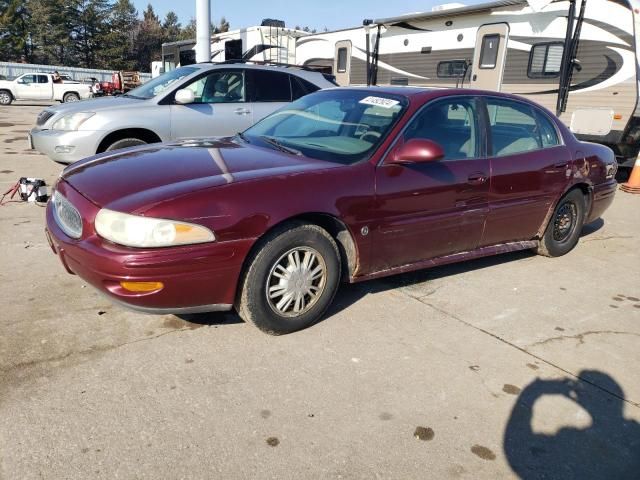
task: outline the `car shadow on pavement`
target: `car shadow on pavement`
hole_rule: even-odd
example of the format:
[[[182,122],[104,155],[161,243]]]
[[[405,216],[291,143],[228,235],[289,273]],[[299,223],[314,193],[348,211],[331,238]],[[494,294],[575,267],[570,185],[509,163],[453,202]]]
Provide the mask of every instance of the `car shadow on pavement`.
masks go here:
[[[582,370],[577,378],[569,378],[549,380],[536,379],[522,390],[513,408],[505,430],[504,439],[504,451],[509,464],[514,472],[523,480],[546,478],[553,479],[578,479],[582,480],[601,479],[638,479],[640,475],[640,424],[632,419],[625,419],[623,413],[626,401],[622,388],[609,374],[596,370]],[[590,416],[591,424],[582,429],[571,425],[577,416],[567,415],[560,420],[567,420],[553,433],[535,432],[534,421],[540,414],[533,407],[541,398],[559,396],[573,403]]]

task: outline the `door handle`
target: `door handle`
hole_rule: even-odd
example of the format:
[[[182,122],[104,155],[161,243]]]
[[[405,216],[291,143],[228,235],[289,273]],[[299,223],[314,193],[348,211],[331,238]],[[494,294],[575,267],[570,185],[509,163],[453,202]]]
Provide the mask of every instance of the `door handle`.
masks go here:
[[[568,162],[564,161],[566,162],[558,162],[553,164],[554,168],[558,168],[558,169],[567,167],[568,166]]]
[[[248,109],[244,108],[238,108],[234,110],[234,113],[238,115],[245,115],[250,113],[252,112]]]
[[[469,175],[468,179],[468,183],[472,185],[481,185],[485,183],[488,179],[488,178],[485,173],[480,172],[476,172],[478,173],[473,173]]]

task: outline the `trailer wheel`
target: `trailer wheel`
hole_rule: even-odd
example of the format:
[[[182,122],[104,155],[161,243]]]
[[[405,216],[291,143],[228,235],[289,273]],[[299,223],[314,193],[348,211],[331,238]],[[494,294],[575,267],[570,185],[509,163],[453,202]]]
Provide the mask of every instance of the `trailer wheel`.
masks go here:
[[[70,92],[70,93],[66,93],[63,97],[63,103],[76,102],[80,100],[78,93]]]
[[[10,92],[6,90],[0,90],[0,105],[9,105],[13,102],[13,98]]]

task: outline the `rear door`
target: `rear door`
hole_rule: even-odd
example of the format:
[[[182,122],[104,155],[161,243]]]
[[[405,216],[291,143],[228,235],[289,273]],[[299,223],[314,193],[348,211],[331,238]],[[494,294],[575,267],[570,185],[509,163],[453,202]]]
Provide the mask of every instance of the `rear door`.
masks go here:
[[[440,144],[446,155],[442,160],[427,163],[404,165],[384,164],[378,167],[376,174],[376,196],[379,212],[380,223],[375,230],[374,247],[377,253],[373,256],[376,270],[382,270],[451,254],[475,249],[480,241],[488,208],[488,194],[489,162],[485,155],[483,123],[478,112],[479,103],[475,98],[457,96],[436,101],[424,107],[410,122],[399,140],[401,142],[416,138],[428,139]]]
[[[229,136],[248,128],[253,122],[253,118],[251,105],[247,100],[245,82],[244,69],[213,70],[182,88],[189,88],[194,92],[195,102],[186,105],[174,104],[169,105],[171,116],[171,135],[173,139],[191,137]]]
[[[273,70],[247,69],[247,84],[248,96],[253,112],[253,116],[254,122],[257,122],[277,109],[292,101],[292,92],[290,75],[285,72]]]
[[[489,212],[482,242],[484,246],[512,241],[529,240],[535,236],[549,211],[567,184],[567,169],[570,164],[571,155],[569,149],[562,144],[561,136],[551,119],[546,114],[527,103],[508,99],[487,97],[486,102],[490,129],[491,173],[489,199]]]
[[[37,77],[37,86],[38,84],[37,93],[37,98],[41,100],[51,99],[53,97],[52,84],[50,80],[48,75],[39,74],[35,77]]]
[[[476,38],[476,43],[472,67],[471,80],[470,84],[471,88],[500,91],[501,87],[506,57],[507,47],[509,32],[509,26],[507,23],[486,24],[478,28]]]
[[[345,86],[350,85],[351,56],[352,46],[352,42],[348,40],[337,41],[335,46],[334,65],[333,70],[336,81],[340,86]]]

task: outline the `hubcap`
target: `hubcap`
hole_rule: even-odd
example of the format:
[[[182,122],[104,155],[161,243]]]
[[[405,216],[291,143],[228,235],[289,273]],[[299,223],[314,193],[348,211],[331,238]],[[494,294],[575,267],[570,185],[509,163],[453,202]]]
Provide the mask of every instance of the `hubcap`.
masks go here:
[[[282,255],[274,264],[269,273],[265,292],[269,305],[277,314],[289,317],[296,317],[308,311],[317,301],[323,293],[326,283],[326,265],[324,259],[316,250],[309,247],[297,247]]]
[[[73,95],[71,95],[67,97],[66,101],[67,103],[71,102],[75,102],[79,100],[77,96]]]
[[[560,207],[556,213],[554,220],[554,225],[553,236],[554,240],[561,242],[566,240],[571,235],[577,216],[577,210],[575,204],[568,202]]]
[[[0,93],[0,104],[6,104],[9,102],[10,98],[8,94],[6,93]]]

